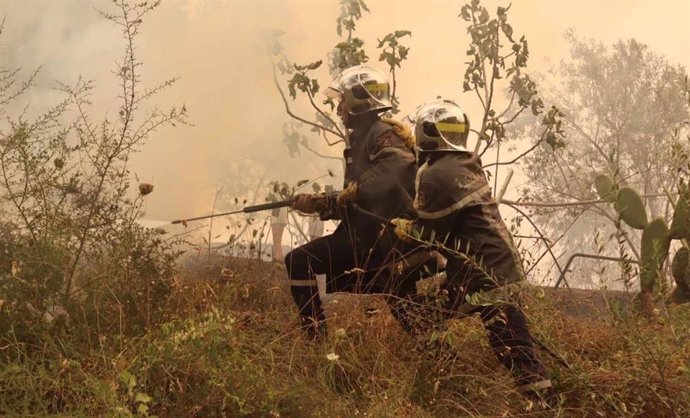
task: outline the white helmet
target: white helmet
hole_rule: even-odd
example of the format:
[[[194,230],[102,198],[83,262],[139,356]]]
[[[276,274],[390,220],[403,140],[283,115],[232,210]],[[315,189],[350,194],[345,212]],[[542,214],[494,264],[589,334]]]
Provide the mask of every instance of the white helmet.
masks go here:
[[[417,149],[421,152],[448,151],[462,151],[467,152],[467,140],[469,132],[469,120],[467,116],[457,104],[449,100],[437,100],[424,104],[417,110],[415,118],[415,133]]]
[[[365,65],[359,65],[343,70],[341,73],[329,86],[325,93],[328,97],[343,99],[348,111],[352,115],[356,115],[372,111],[377,111],[381,112],[386,111],[392,108],[390,97],[390,85],[389,80],[386,74],[379,70]]]

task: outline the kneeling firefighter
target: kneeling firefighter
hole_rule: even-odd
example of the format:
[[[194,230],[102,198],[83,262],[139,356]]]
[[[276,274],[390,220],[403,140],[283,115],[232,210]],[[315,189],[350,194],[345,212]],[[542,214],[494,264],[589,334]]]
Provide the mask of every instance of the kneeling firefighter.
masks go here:
[[[445,282],[441,284],[439,293],[433,301],[416,296],[400,301],[395,311],[407,332],[418,333],[442,326],[445,319],[478,313],[483,323],[492,349],[499,361],[514,374],[519,390],[529,397],[552,396],[551,383],[544,367],[536,355],[525,316],[518,303],[517,296],[525,277],[521,261],[509,232],[500,215],[497,203],[493,198],[479,156],[466,148],[470,120],[456,103],[445,100],[436,100],[419,108],[415,118],[415,132],[417,148],[421,164],[416,182],[416,194],[414,204],[418,217],[415,221],[404,219],[393,220],[395,231],[401,238],[420,243],[434,244],[447,260]]]
[[[326,274],[328,292],[340,291],[359,293],[400,292],[403,287],[408,291],[414,288],[414,281],[392,273],[393,260],[402,253],[400,241],[389,227],[384,229],[380,219],[407,218],[413,216],[414,181],[417,169],[414,151],[414,139],[410,131],[399,122],[382,118],[381,114],[391,109],[389,80],[384,73],[372,67],[361,65],[344,70],[328,88],[328,95],[338,102],[337,113],[348,132],[349,147],[344,151],[345,167],[343,190],[336,196],[313,194],[296,194],[292,208],[304,213],[318,213],[322,220],[334,219],[342,220],[333,233],[314,240],[295,249],[286,255],[285,262],[294,301],[297,305],[302,326],[309,336],[316,337],[324,334],[324,315],[315,278],[317,274]]]

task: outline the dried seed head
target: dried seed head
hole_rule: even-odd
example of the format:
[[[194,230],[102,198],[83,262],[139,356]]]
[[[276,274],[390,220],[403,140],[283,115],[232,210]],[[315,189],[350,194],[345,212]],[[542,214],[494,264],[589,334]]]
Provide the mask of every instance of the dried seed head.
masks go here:
[[[145,196],[149,194],[153,191],[154,187],[152,184],[148,183],[140,183],[138,187],[139,191],[142,196]]]

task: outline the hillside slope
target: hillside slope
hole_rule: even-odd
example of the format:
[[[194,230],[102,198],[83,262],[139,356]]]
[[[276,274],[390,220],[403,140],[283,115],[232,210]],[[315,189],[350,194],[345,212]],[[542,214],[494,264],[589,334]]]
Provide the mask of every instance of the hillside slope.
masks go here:
[[[169,320],[142,336],[104,335],[98,343],[52,349],[50,343],[42,348],[43,361],[21,352],[27,345],[3,346],[4,359],[10,359],[0,371],[0,411],[3,415],[84,416],[238,417],[348,417],[565,416],[569,417],[622,416],[649,417],[690,415],[690,333],[690,306],[665,308],[654,323],[636,320],[623,308],[604,315],[564,314],[563,291],[553,292],[535,287],[527,294],[525,304],[535,336],[568,363],[568,369],[544,351],[540,351],[562,396],[557,410],[539,411],[513,390],[511,377],[493,357],[480,322],[474,318],[450,321],[449,331],[434,338],[443,338],[455,349],[442,353],[419,353],[425,342],[406,335],[390,315],[381,297],[341,295],[327,305],[329,334],[325,342],[308,342],[296,328],[294,307],[287,291],[285,273],[280,265],[243,259],[216,258],[189,262],[179,276],[167,305]]]

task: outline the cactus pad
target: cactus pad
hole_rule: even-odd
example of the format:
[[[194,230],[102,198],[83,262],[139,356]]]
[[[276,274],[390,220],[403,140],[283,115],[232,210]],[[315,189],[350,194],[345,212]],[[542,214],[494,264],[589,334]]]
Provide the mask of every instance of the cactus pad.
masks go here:
[[[615,202],[616,198],[616,194],[615,186],[612,180],[606,175],[601,174],[596,176],[594,183],[598,196],[603,200],[610,202]]]
[[[645,208],[641,198],[634,190],[628,187],[624,187],[619,190],[614,207],[623,221],[631,227],[637,229],[644,229],[647,224],[647,216]]]
[[[640,272],[641,291],[651,293],[655,285],[658,281],[660,269],[667,256],[669,250],[670,242],[667,225],[664,219],[658,218],[651,222],[643,229],[641,241],[641,249]]]
[[[679,286],[681,285],[688,286],[690,283],[690,268],[689,270],[690,251],[686,248],[682,246],[675,254],[671,266],[674,279]]]
[[[670,237],[673,239],[690,239],[690,209],[688,205],[688,195],[681,193],[675,206],[673,217],[670,229]]]

